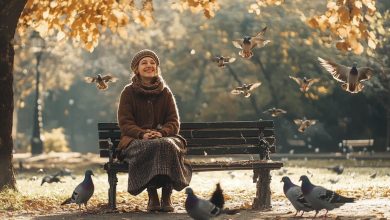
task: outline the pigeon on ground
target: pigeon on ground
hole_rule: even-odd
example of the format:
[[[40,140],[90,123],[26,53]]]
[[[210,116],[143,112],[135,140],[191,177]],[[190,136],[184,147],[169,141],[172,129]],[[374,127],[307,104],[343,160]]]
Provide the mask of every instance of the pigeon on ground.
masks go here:
[[[88,83],[96,83],[96,87],[100,90],[106,90],[108,87],[108,82],[116,82],[117,80],[117,78],[110,76],[112,75],[108,75],[102,76],[101,74],[97,74],[97,76],[95,77],[84,77],[84,80]]]
[[[318,78],[309,79],[305,77],[302,79],[297,77],[289,76],[292,79],[297,83],[300,87],[301,92],[307,92],[313,84],[318,82],[321,80]]]
[[[329,210],[332,210],[341,206],[346,203],[350,203],[354,202],[355,198],[350,198],[342,196],[333,191],[327,189],[323,187],[314,185],[312,184],[307,176],[303,175],[300,177],[300,181],[302,181],[301,189],[304,197],[312,206],[312,207],[316,212],[314,219],[320,210],[326,209],[325,218]]]
[[[44,176],[42,180],[41,185],[42,186],[45,182],[50,183],[56,182],[60,182],[61,180],[59,179],[57,174],[53,175],[48,175]]]
[[[61,205],[75,203],[79,205],[79,209],[81,209],[81,204],[84,204],[85,207],[87,207],[87,203],[92,196],[94,192],[94,186],[91,175],[94,175],[92,171],[88,169],[85,173],[85,177],[83,181],[77,186],[73,192],[72,196],[64,201]]]
[[[316,122],[316,120],[308,120],[305,118],[303,119],[296,119],[295,118],[294,123],[299,126],[298,131],[303,133],[308,127],[315,124]]]
[[[285,176],[283,176],[281,182],[285,183],[284,184],[283,189],[285,195],[294,207],[296,210],[295,217],[298,213],[298,212],[302,211],[301,217],[305,212],[307,212],[314,210],[313,209],[310,204],[305,199],[301,190],[301,187],[298,186],[293,183],[292,182],[289,177]]]
[[[196,220],[208,220],[221,214],[221,213],[232,214],[236,214],[239,210],[223,210],[224,203],[224,199],[223,192],[219,184],[217,184],[216,189],[213,194],[210,200],[201,199],[196,196],[193,191],[190,187],[186,188],[185,192],[187,196],[185,203],[185,208],[187,212],[190,217]]]
[[[264,29],[255,36],[253,37],[249,36],[245,36],[241,39],[233,40],[232,42],[235,47],[241,49],[241,51],[239,53],[240,56],[247,59],[251,58],[253,55],[252,49],[256,47],[256,46],[260,48],[263,47],[271,41],[267,40],[266,40],[263,38],[265,33],[267,29],[267,27],[264,28]]]
[[[59,172],[55,175],[63,177],[65,176],[69,176],[73,179],[75,179],[75,178],[72,173],[72,171],[66,168],[61,169],[60,171],[57,171]]]
[[[373,69],[368,67],[364,67],[356,68],[358,63],[354,62],[352,67],[349,67],[330,61],[317,57],[321,65],[332,75],[334,79],[342,83],[342,89],[351,93],[357,93],[361,91],[365,87],[361,82],[368,80],[372,77],[373,73]]]
[[[263,112],[264,113],[271,114],[272,117],[277,117],[281,115],[281,114],[285,114],[288,112],[282,109],[278,109],[274,107],[272,108],[271,108]]]
[[[233,62],[237,59],[233,57],[231,58],[229,57],[217,56],[212,59],[212,60],[218,64],[218,67],[225,67],[225,65]]]
[[[335,165],[337,166],[329,167],[327,169],[332,171],[338,174],[339,175],[343,173],[344,169],[345,168],[341,165]]]
[[[232,94],[236,95],[243,94],[245,98],[249,98],[251,94],[250,91],[251,91],[256,88],[260,86],[261,84],[261,82],[259,82],[255,83],[244,84],[241,86],[237,87],[231,91],[231,95]]]

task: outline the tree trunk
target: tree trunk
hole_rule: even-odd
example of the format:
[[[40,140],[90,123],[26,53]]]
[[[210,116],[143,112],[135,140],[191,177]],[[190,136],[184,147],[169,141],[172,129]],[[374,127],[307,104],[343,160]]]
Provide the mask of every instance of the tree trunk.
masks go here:
[[[15,189],[15,178],[12,165],[13,149],[12,129],[14,101],[13,100],[13,69],[14,55],[13,40],[18,20],[25,5],[27,0],[8,0],[0,2],[0,116],[0,174],[0,191],[6,188],[10,188]]]
[[[387,108],[387,125],[386,140],[386,147],[385,145],[386,150],[389,149],[390,149],[390,108]]]

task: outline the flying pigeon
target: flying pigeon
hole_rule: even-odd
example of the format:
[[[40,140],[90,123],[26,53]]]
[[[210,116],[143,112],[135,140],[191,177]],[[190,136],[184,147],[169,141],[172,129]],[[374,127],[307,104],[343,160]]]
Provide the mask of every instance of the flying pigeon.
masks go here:
[[[305,119],[296,119],[295,118],[294,123],[299,126],[298,131],[303,133],[308,127],[315,124],[316,122],[316,120],[308,120],[304,118]]]
[[[261,82],[259,82],[255,83],[243,84],[242,86],[238,87],[237,87],[231,91],[231,95],[232,94],[236,95],[243,94],[245,98],[249,98],[251,94],[250,91],[251,91],[256,88],[260,86],[261,84]]]
[[[305,199],[301,190],[301,187],[298,186],[293,183],[292,182],[289,177],[285,176],[283,176],[281,182],[284,182],[283,191],[285,195],[294,207],[296,210],[295,217],[298,213],[298,212],[302,211],[301,217],[305,212],[307,212],[314,210],[313,209],[310,204]]]
[[[252,49],[256,47],[256,46],[260,48],[263,47],[271,41],[267,40],[266,40],[263,38],[265,33],[267,29],[267,27],[264,28],[264,29],[255,36],[251,37],[252,36],[244,36],[243,39],[237,39],[232,41],[233,45],[237,48],[241,49],[241,51],[239,53],[240,56],[247,59],[251,58],[253,55]]]
[[[79,205],[79,209],[81,208],[81,204],[84,204],[85,207],[87,207],[87,203],[92,196],[94,192],[94,186],[91,175],[94,175],[92,171],[88,169],[85,173],[85,177],[83,181],[77,186],[73,192],[72,196],[64,201],[61,205],[75,203]]]
[[[343,173],[344,169],[345,168],[341,165],[335,165],[337,166],[329,167],[327,169],[332,171],[338,174],[339,175]]]
[[[108,75],[102,76],[101,74],[97,74],[97,76],[95,77],[85,77],[84,80],[88,83],[96,83],[96,87],[100,90],[106,90],[108,87],[108,82],[116,82],[117,80],[117,78],[110,76],[112,75]]]
[[[346,203],[350,203],[354,202],[355,198],[348,198],[340,195],[333,191],[327,189],[323,187],[314,185],[312,184],[307,176],[304,175],[300,177],[300,181],[302,181],[301,189],[304,197],[312,206],[316,213],[314,217],[315,218],[320,210],[326,209],[325,218],[329,210],[332,210],[341,206]]]
[[[290,76],[288,76],[292,79],[300,86],[300,90],[303,92],[307,92],[313,84],[318,82],[321,80],[318,78],[309,79],[305,77],[303,79],[296,77]]]
[[[233,57],[234,58],[219,56],[217,56],[213,58],[212,61],[217,63],[218,65],[218,67],[225,67],[226,64],[234,62],[237,59]]]
[[[45,182],[50,183],[56,182],[60,182],[60,179],[58,178],[58,174],[54,174],[56,175],[48,175],[44,176],[42,180],[41,185],[42,186]]]
[[[352,67],[349,67],[330,61],[317,57],[321,65],[332,75],[334,79],[342,83],[342,89],[351,93],[357,93],[361,91],[365,87],[361,82],[368,80],[372,77],[373,73],[373,69],[368,67],[364,67],[356,68],[358,63],[354,62]]]
[[[285,114],[288,112],[282,109],[278,109],[274,107],[272,108],[271,108],[263,112],[264,113],[271,114],[272,117],[277,117],[281,115],[281,114]]]

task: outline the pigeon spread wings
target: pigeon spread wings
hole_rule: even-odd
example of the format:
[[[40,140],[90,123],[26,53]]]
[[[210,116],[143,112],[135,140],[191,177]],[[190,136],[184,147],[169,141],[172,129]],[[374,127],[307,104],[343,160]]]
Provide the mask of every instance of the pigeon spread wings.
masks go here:
[[[318,61],[319,60],[321,65],[332,75],[334,79],[340,82],[347,82],[349,73],[351,69],[343,65],[330,61],[328,61],[319,57],[318,56]]]
[[[372,77],[373,73],[373,69],[372,69],[368,67],[360,67],[362,68],[357,68],[358,72],[358,81],[364,81],[368,80]]]

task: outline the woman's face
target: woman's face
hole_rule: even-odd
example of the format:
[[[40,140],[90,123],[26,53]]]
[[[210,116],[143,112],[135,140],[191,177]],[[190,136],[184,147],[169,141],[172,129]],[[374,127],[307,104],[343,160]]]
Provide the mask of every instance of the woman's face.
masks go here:
[[[138,72],[140,75],[142,79],[150,80],[152,78],[156,76],[157,76],[157,65],[154,59],[150,57],[143,57],[139,62],[138,68]]]

